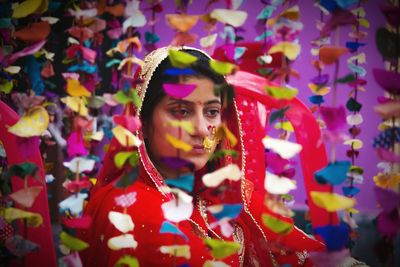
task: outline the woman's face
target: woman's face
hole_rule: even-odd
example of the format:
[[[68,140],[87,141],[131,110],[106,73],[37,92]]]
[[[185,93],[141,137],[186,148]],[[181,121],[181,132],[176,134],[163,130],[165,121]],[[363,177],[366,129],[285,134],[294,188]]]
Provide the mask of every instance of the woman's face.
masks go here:
[[[194,147],[189,153],[179,149],[179,157],[193,163],[196,171],[205,166],[211,155],[215,149],[215,145],[210,151],[206,151],[203,145],[203,141],[205,137],[211,138],[211,126],[218,127],[221,123],[221,97],[214,94],[214,82],[208,78],[198,77],[190,77],[185,79],[182,83],[187,84],[193,84],[197,85],[196,89],[187,97],[180,99],[173,98],[167,95],[155,106],[151,121],[151,125],[144,125],[145,135],[148,148],[153,161],[160,172],[164,177],[168,178],[176,176],[176,170],[171,169],[169,166],[159,160],[162,157],[178,157],[177,149],[172,146],[165,138],[167,133]],[[182,120],[191,122],[195,131],[191,135],[183,129],[173,126],[168,122]]]

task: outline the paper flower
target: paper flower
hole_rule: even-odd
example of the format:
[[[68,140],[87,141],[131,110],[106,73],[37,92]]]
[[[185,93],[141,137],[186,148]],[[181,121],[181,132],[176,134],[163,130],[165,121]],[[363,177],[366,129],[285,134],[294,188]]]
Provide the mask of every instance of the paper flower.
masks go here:
[[[280,177],[267,171],[265,177],[264,188],[271,194],[286,194],[290,192],[292,190],[296,189],[296,182],[286,177]]]
[[[333,212],[353,207],[355,204],[355,199],[351,198],[344,197],[333,193],[319,192],[313,191],[310,193],[313,201],[317,206],[323,208],[329,212]]]
[[[313,229],[314,233],[321,236],[324,240],[327,247],[328,251],[338,251],[344,249],[347,244],[349,236],[349,227],[342,223],[338,225],[330,225],[319,227],[317,227]]]
[[[242,26],[247,18],[247,12],[242,11],[238,10],[222,9],[215,9],[210,13],[210,17],[224,24],[226,24],[230,25],[234,27],[238,27]]]
[[[185,52],[171,49],[168,51],[168,55],[169,59],[170,60],[172,65],[177,68],[185,68],[189,66],[193,63],[197,61],[197,59],[196,57]]]
[[[139,147],[142,143],[139,138],[130,131],[122,126],[120,125],[115,126],[112,131],[114,135],[114,136],[122,146],[126,147],[130,147],[134,146]]]
[[[33,13],[42,13],[46,11],[47,9],[48,3],[43,1],[44,0],[35,1],[37,0],[26,0],[14,6],[13,11],[12,18],[18,19],[23,18]]]
[[[319,49],[319,55],[320,59],[324,64],[329,65],[335,63],[340,57],[348,52],[348,50],[347,48],[331,46],[324,46]]]
[[[95,162],[95,160],[81,157],[75,157],[69,162],[64,162],[63,165],[68,168],[71,172],[76,173],[81,173],[86,171],[90,171],[94,168]]]
[[[35,200],[42,190],[44,188],[41,186],[31,186],[33,187],[24,188],[14,192],[13,193],[8,195],[9,197],[19,204],[26,208],[31,208]]]
[[[34,213],[14,208],[5,208],[4,211],[3,218],[9,223],[13,222],[15,220],[24,219],[29,227],[39,227],[43,222],[43,217],[38,213]]]
[[[163,83],[163,89],[167,95],[168,95],[175,98],[183,98],[189,95],[196,89],[197,85],[193,84],[177,84]]]
[[[217,220],[228,219],[234,219],[238,217],[241,212],[243,208],[243,204],[219,204],[221,205],[216,205],[208,206],[207,208],[211,213]]]
[[[88,197],[87,193],[78,193],[73,195],[72,195],[62,201],[58,204],[60,208],[60,212],[68,211],[72,214],[76,216],[82,213],[83,209],[83,204],[84,200]]]
[[[165,218],[170,221],[175,223],[186,220],[190,218],[193,211],[193,204],[191,203],[184,202],[183,200],[179,199],[174,200],[174,199],[169,201],[162,204],[161,207]]]
[[[126,33],[128,28],[131,27],[135,28],[139,27],[143,27],[146,23],[147,22],[146,18],[140,9],[139,10],[140,1],[134,0],[131,0],[127,1],[124,13],[124,16],[128,18],[123,22],[123,33]]]
[[[74,251],[80,251],[85,249],[90,246],[89,245],[89,244],[67,233],[63,231],[60,234],[60,242],[64,245],[70,249]]]
[[[212,252],[211,253],[214,258],[218,259],[222,259],[232,255],[236,253],[240,248],[240,244],[235,242],[221,240],[213,239],[205,239],[204,241],[207,246],[211,248]]]
[[[270,149],[278,154],[283,158],[286,159],[290,159],[302,150],[302,146],[299,144],[284,140],[280,139],[272,138],[267,136],[262,139],[263,144],[266,149]]]
[[[337,162],[329,163],[328,166],[327,166],[320,170],[314,173],[316,179],[318,183],[322,183],[323,184],[328,183],[332,185],[338,185],[345,181],[347,177],[347,173],[351,165],[352,164],[348,161],[335,161]]]
[[[50,24],[46,21],[41,21],[43,22],[39,22],[33,23],[22,29],[15,32],[14,35],[17,38],[26,42],[31,43],[37,42],[46,39],[50,32]]]
[[[131,267],[139,267],[139,262],[136,258],[129,255],[123,255],[115,264],[116,267],[119,267],[127,265]]]
[[[374,77],[377,83],[386,91],[391,94],[398,95],[400,94],[400,74],[398,73],[381,69],[374,68],[372,71]]]
[[[119,213],[121,212],[110,211],[108,214],[108,218],[113,225],[120,231],[123,233],[126,233],[133,230],[134,228],[134,224],[130,215],[129,214]]]
[[[235,164],[230,164],[217,170],[211,173],[205,174],[202,178],[202,180],[205,186],[210,187],[216,187],[226,179],[233,181],[238,181],[242,175],[240,168]]]
[[[38,136],[42,135],[47,128],[49,121],[49,117],[46,109],[41,106],[36,106],[29,109],[15,124],[8,128],[9,132],[16,135],[20,137],[29,137]]]
[[[188,245],[172,245],[170,246],[161,246],[160,248],[160,252],[164,254],[167,254],[171,256],[179,257],[183,257],[187,259],[190,259],[191,255],[190,250],[190,246]]]
[[[18,235],[14,235],[6,240],[4,245],[8,250],[10,252],[14,255],[18,257],[22,257],[34,251],[38,251],[40,249],[39,245],[31,241],[25,239]]]
[[[136,240],[134,238],[132,234],[125,234],[111,238],[107,241],[107,246],[112,250],[118,250],[127,248],[131,248],[135,249],[136,248],[138,244]]]
[[[136,197],[137,193],[135,192],[131,192],[129,193],[120,195],[120,196],[115,197],[115,200],[114,198],[116,205],[117,205],[124,208],[127,208],[134,204],[136,201]]]
[[[160,233],[164,234],[167,233],[176,235],[180,236],[186,241],[188,241],[188,238],[178,227],[171,223],[167,221],[164,221],[161,226],[160,231]]]
[[[262,221],[267,228],[278,234],[283,234],[281,235],[287,234],[293,230],[293,224],[280,220],[279,219],[274,217],[267,214],[262,214]]]
[[[295,60],[299,54],[300,52],[300,45],[295,43],[282,41],[284,42],[279,42],[279,43],[271,47],[268,51],[269,54],[280,52],[284,54],[289,60]]]
[[[192,145],[189,144],[167,133],[166,132],[165,138],[166,136],[166,139],[170,145],[177,149],[183,150],[184,152],[188,152],[192,150],[193,149]]]
[[[193,27],[197,22],[199,18],[199,16],[198,15],[178,14],[167,14],[165,15],[168,26],[175,30],[176,30],[180,32],[186,32],[192,29]]]

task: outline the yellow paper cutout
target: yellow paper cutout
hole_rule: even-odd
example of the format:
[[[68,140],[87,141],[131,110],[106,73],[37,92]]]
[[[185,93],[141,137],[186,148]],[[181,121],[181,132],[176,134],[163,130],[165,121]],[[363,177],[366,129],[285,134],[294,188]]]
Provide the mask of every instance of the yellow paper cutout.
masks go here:
[[[170,255],[171,256],[179,257],[183,257],[187,259],[190,259],[191,255],[190,250],[190,246],[188,245],[173,245],[169,246],[161,246],[160,249],[161,253]]]
[[[193,28],[193,27],[198,21],[199,17],[198,15],[178,14],[166,14],[166,19],[169,26],[173,29],[177,30],[181,32],[186,32]]]
[[[38,0],[27,0],[23,2],[15,6],[15,7],[13,11],[12,18],[20,19],[25,17],[42,9],[43,9],[43,2],[47,2],[48,1]]]
[[[12,91],[13,87],[13,81],[6,81],[5,83],[1,84],[0,85],[0,92],[5,92],[3,93],[8,94]]]
[[[288,121],[283,121],[285,122],[278,122],[274,124],[274,128],[277,129],[282,129],[289,132],[294,132],[294,129],[292,124]]]
[[[353,207],[355,204],[355,199],[346,197],[333,193],[312,191],[311,193],[311,197],[314,203],[319,207],[323,208],[329,212],[334,212],[340,210],[347,209]]]
[[[80,114],[78,115],[84,116],[84,117],[88,115],[88,109],[86,106],[86,105],[81,97],[74,97],[66,96],[68,97],[61,98],[61,101],[67,105],[70,109],[78,113]]]
[[[75,237],[74,237],[63,231],[63,232],[60,233],[60,240],[62,244],[74,251],[80,251],[85,249],[90,246],[89,245],[89,244]]]
[[[91,96],[91,92],[86,89],[82,84],[80,84],[79,80],[71,79],[67,79],[67,87],[66,89],[69,95],[73,97],[77,97],[84,96],[88,97]]]
[[[277,99],[285,99],[289,100],[296,96],[298,92],[299,91],[295,88],[279,87],[271,86],[267,86],[265,89],[268,95],[269,95]]]
[[[363,147],[363,143],[362,140],[358,139],[351,139],[344,141],[343,145],[344,144],[347,145],[351,145],[353,149],[358,150],[362,148]]]
[[[135,45],[136,49],[137,47],[138,52],[141,52],[142,49],[142,45],[138,37],[137,36],[133,37],[132,37],[119,42],[118,43],[115,49],[121,53],[125,53],[130,45]]]
[[[230,131],[228,127],[223,123],[224,124],[221,124],[217,130],[216,137],[216,138],[220,140],[224,138],[224,137],[228,139],[231,146],[232,147],[234,147],[237,143],[238,141],[234,134]]]
[[[279,42],[279,43],[273,46],[269,49],[268,54],[277,53],[277,52],[281,52],[290,60],[295,60],[299,54],[301,50],[301,49],[300,45],[295,43],[284,41],[283,42]]]
[[[6,221],[10,223],[15,220],[20,219],[26,219],[27,225],[30,227],[37,227],[41,225],[42,225],[43,221],[41,214],[37,213],[28,212],[26,211],[14,208],[6,208],[4,209],[0,209],[0,214]]]
[[[193,63],[197,61],[197,57],[196,57],[185,52],[172,49],[171,48],[168,52],[169,54],[169,58],[173,66],[179,68],[184,68]]]
[[[369,21],[364,18],[359,18],[361,19],[358,19],[359,24],[364,27],[367,28],[371,27],[370,26],[370,25]]]
[[[182,150],[186,152],[188,152],[192,150],[192,145],[188,144],[185,142],[167,133],[166,134],[166,138],[167,140],[174,148]]]
[[[316,94],[317,95],[323,96],[329,93],[331,89],[329,86],[324,86],[320,87],[317,85],[313,83],[309,83],[308,85],[312,93]]]
[[[210,62],[209,63],[211,68],[217,73],[222,75],[226,75],[230,74],[237,68],[238,68],[237,66],[233,64],[228,62],[224,62],[215,60],[210,60]]]
[[[142,142],[141,143],[140,139],[127,129],[120,125],[118,125],[112,129],[112,131],[115,137],[121,145],[125,147],[129,147],[136,146],[136,147],[140,146]]]
[[[293,225],[287,222],[281,220],[277,218],[264,213],[263,215],[262,213],[262,220],[265,226],[270,229],[275,233],[284,235],[290,233],[293,229]]]
[[[125,64],[129,63],[133,64],[137,64],[137,65],[141,66],[145,63],[142,60],[134,56],[130,57],[128,57],[123,59],[119,64],[118,68],[116,69],[121,70]]]
[[[194,126],[192,122],[184,120],[173,120],[165,123],[166,125],[170,125],[174,127],[179,127],[185,130],[187,133],[192,134],[194,133]]]
[[[388,189],[396,191],[398,190],[398,186],[400,183],[400,173],[389,173],[385,174],[381,173],[373,177],[373,180],[377,186],[381,187],[385,189]]]
[[[12,126],[8,128],[8,131],[20,137],[29,137],[38,136],[42,135],[45,130],[46,130],[49,123],[49,117],[47,112],[45,108],[41,106],[35,106],[30,109],[19,119],[17,123]]]

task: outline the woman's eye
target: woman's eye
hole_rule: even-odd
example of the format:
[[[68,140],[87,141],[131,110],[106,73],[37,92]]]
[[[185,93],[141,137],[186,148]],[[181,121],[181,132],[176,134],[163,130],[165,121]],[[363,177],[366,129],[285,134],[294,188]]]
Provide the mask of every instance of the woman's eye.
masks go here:
[[[171,113],[177,118],[183,118],[188,116],[189,114],[189,110],[188,110],[184,108],[176,108],[171,111]]]
[[[210,109],[206,111],[206,115],[211,118],[213,118],[217,117],[220,113],[220,109],[214,108],[212,109]]]

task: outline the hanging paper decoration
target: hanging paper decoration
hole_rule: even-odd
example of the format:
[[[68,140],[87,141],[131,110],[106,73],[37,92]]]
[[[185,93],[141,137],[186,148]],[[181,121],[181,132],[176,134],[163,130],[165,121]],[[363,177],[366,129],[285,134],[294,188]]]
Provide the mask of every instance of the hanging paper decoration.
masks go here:
[[[400,154],[399,147],[399,129],[398,124],[400,113],[397,107],[398,105],[399,88],[398,83],[400,73],[398,66],[400,55],[396,40],[399,38],[398,25],[398,18],[400,14],[400,10],[397,3],[387,2],[380,4],[380,10],[386,16],[387,23],[376,30],[376,46],[384,61],[384,68],[374,68],[372,73],[379,86],[383,89],[384,96],[378,98],[378,104],[373,109],[379,114],[383,121],[378,127],[380,134],[375,137],[373,141],[373,146],[381,162],[377,164],[380,171],[375,175],[373,179],[376,185],[374,189],[376,200],[381,210],[376,219],[376,227],[383,239],[377,242],[376,246],[383,242],[389,248],[387,253],[381,255],[380,260],[380,264],[390,264],[392,258],[394,254],[393,244],[394,238],[400,232],[399,209],[399,184],[400,186],[399,173]],[[393,43],[394,47],[390,47]]]

